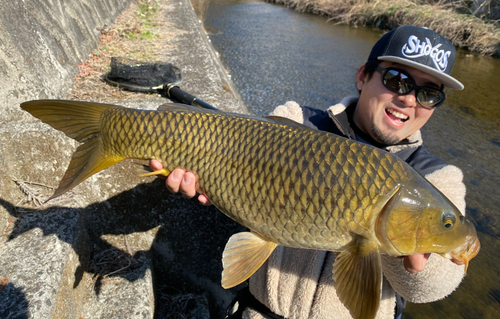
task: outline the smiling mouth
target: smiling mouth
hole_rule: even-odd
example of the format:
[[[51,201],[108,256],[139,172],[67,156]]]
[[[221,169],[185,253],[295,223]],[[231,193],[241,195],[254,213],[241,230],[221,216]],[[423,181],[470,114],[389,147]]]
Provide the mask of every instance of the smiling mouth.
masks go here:
[[[398,112],[392,109],[386,109],[385,111],[388,116],[393,122],[398,123],[402,123],[406,122],[409,118],[408,116]]]

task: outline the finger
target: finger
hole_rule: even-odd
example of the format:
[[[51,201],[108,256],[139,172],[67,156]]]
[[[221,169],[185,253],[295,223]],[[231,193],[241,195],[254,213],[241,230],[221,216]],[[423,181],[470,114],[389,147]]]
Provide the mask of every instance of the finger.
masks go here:
[[[417,273],[423,270],[424,270],[425,267],[430,254],[414,254],[416,255],[405,256],[403,260],[403,264],[406,270],[411,273]]]
[[[195,196],[196,194],[196,179],[193,173],[189,172],[186,172],[183,176],[180,186],[179,190],[182,195],[187,198],[191,198]]]
[[[185,173],[185,171],[181,169],[177,168],[171,172],[166,181],[166,183],[167,189],[171,192],[175,193],[179,192],[180,188],[181,182]]]
[[[161,170],[163,167],[162,163],[157,160],[153,159],[151,159],[149,164],[150,168],[154,171]]]
[[[202,194],[198,196],[198,199],[201,204],[205,206],[211,206],[212,204],[206,195]]]

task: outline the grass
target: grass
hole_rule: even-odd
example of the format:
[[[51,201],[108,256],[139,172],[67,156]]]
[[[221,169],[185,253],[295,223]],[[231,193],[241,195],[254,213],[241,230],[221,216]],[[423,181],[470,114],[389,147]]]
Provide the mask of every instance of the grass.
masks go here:
[[[139,3],[139,5],[138,12],[140,17],[147,21],[148,20],[155,15],[156,12],[158,12],[160,6],[159,4],[160,0],[146,0]]]
[[[392,29],[400,25],[409,24],[430,28],[448,38],[455,46],[485,55],[500,57],[500,31],[498,21],[484,19],[474,16],[469,8],[470,1],[464,0],[363,0],[267,0],[267,1],[285,5],[299,11],[319,14],[329,17],[330,21],[341,24],[362,25],[369,25],[384,29]]]

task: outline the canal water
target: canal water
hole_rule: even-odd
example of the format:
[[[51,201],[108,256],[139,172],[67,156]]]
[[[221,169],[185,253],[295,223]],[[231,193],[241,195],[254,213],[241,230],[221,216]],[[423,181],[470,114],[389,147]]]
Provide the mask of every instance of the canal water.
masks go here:
[[[355,76],[357,70],[365,61],[373,45],[384,32],[371,28],[336,25],[321,16],[299,13],[287,8],[257,0],[193,0],[193,4],[214,46],[251,113],[265,115],[277,106],[291,100],[302,104],[324,109],[350,95],[357,95]],[[500,61],[460,51],[452,74],[466,86],[464,91],[447,91],[447,100],[434,114],[422,131],[426,147],[434,154],[463,169],[467,192],[467,213],[474,218],[482,245],[481,253],[470,263],[468,274],[459,288],[449,297],[441,301],[427,304],[409,304],[403,318],[472,318],[500,318],[500,88]]]

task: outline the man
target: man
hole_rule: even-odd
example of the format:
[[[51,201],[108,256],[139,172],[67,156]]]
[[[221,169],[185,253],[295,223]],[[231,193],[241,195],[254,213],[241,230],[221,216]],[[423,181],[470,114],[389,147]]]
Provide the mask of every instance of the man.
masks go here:
[[[356,84],[360,94],[359,98],[348,98],[324,111],[300,106],[294,102],[289,102],[275,109],[271,115],[283,116],[313,128],[330,132],[373,145],[393,153],[410,164],[446,195],[464,214],[465,210],[465,188],[461,170],[431,155],[423,148],[420,129],[428,120],[435,110],[445,99],[444,87],[461,90],[464,86],[450,75],[455,57],[454,47],[448,40],[431,30],[412,26],[402,26],[384,35],[374,46],[367,61],[357,72]],[[351,318],[348,311],[339,300],[333,287],[332,270],[335,254],[331,252],[278,247],[267,261],[249,280],[249,291],[238,298],[239,308],[233,318]],[[458,266],[436,254],[426,254],[396,258],[383,255],[384,278],[381,304],[376,318],[399,318],[405,305],[404,299],[419,303],[442,299],[453,291],[461,282],[464,272],[463,266]],[[196,196],[195,175],[176,168],[167,179],[167,187],[174,192],[180,192],[188,197]],[[202,204],[210,205],[208,198],[202,194],[198,198]],[[151,165],[153,169],[161,169],[161,163],[152,160]]]

